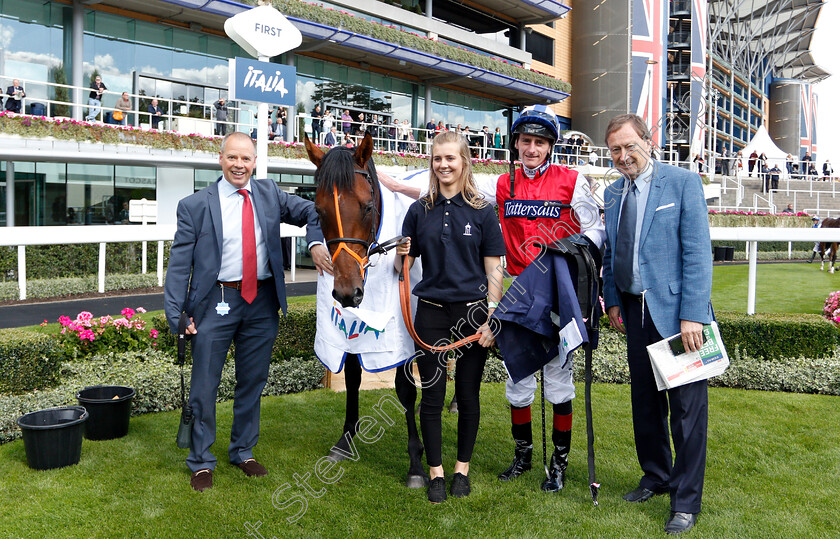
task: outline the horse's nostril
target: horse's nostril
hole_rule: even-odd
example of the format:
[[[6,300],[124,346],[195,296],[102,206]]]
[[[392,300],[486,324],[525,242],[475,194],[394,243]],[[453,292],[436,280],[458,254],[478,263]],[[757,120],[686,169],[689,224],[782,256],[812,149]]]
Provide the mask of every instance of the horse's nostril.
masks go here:
[[[362,301],[364,296],[364,292],[362,288],[356,288],[355,291],[353,299],[355,306],[358,306]]]

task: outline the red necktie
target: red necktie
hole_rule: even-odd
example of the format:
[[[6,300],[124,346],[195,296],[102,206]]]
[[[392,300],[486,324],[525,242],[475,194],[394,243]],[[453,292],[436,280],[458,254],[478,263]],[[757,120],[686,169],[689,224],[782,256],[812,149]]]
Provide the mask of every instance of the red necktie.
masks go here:
[[[253,208],[250,200],[249,193],[246,189],[239,189],[237,192],[243,196],[242,227],[243,271],[241,286],[241,297],[249,304],[256,298],[257,292],[257,261],[255,231]]]

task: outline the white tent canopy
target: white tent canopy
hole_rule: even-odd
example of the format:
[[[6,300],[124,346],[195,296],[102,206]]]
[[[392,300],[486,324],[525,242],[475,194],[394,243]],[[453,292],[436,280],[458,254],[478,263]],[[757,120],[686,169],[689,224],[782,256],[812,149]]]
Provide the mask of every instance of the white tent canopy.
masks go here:
[[[775,145],[764,125],[761,125],[752,139],[741,151],[744,176],[748,176],[748,164],[749,156],[755,151],[759,157],[763,152],[767,158],[767,168],[772,169],[773,165],[777,165],[782,172],[781,177],[787,177],[786,160],[788,154]]]

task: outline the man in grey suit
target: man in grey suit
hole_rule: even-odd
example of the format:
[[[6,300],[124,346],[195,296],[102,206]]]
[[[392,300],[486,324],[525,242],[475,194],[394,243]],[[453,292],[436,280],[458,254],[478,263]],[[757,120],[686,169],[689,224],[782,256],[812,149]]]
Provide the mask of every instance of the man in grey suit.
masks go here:
[[[628,502],[643,502],[658,494],[670,492],[671,512],[664,530],[672,535],[688,531],[695,523],[700,509],[705,468],[708,412],[707,384],[705,380],[658,392],[645,346],[679,333],[686,350],[697,351],[703,343],[702,326],[711,322],[712,259],[707,210],[700,177],[695,173],[650,159],[651,136],[643,120],[636,115],[626,114],[612,119],[608,126],[605,139],[615,165],[622,177],[605,190],[605,221],[607,240],[603,269],[605,305],[611,325],[627,335],[627,349],[631,380],[631,398],[636,451],[643,473],[638,487],[623,497]],[[675,454],[672,460],[668,428],[668,410]]]
[[[211,488],[216,459],[209,450],[215,440],[215,404],[220,376],[231,342],[235,343],[236,382],[229,460],[248,476],[264,476],[268,471],[253,458],[253,448],[258,442],[260,397],[267,380],[271,351],[278,329],[278,308],[286,309],[286,301],[280,231],[281,222],[307,227],[307,241],[319,271],[331,271],[328,251],[320,242],[323,238],[313,202],[283,192],[271,179],[250,179],[255,166],[256,152],[252,141],[245,133],[235,132],[223,138],[219,160],[224,175],[217,182],[179,202],[177,210],[177,228],[171,251],[165,286],[165,311],[171,330],[175,331],[182,311],[191,318],[186,333],[191,336],[193,363],[189,401],[195,417],[187,465],[192,472],[190,484],[198,492]]]

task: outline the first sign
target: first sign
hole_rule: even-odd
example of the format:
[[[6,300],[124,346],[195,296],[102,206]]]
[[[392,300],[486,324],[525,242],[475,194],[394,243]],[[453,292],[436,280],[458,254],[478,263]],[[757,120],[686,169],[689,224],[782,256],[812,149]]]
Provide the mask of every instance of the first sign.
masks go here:
[[[226,34],[252,56],[257,57],[273,57],[299,47],[302,41],[302,36],[299,30],[282,14],[271,6],[259,6],[241,13],[226,20],[224,26]]]

